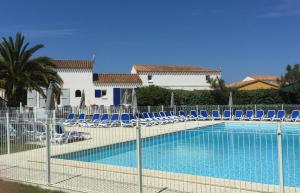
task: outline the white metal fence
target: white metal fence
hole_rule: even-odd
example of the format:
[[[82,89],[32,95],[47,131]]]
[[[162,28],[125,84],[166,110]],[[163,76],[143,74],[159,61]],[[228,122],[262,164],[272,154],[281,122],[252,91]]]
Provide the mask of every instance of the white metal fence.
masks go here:
[[[300,126],[296,123],[230,121],[198,121],[173,117],[145,122],[145,120],[139,119],[140,127],[133,120],[132,124],[122,124],[119,117],[115,124],[111,122],[103,124],[81,124],[77,122],[71,124],[64,122],[65,115],[61,116],[59,110],[48,112],[41,110],[18,109],[0,112],[0,178],[45,185],[84,192],[204,192],[222,193],[227,192],[274,192],[278,193],[289,192],[298,193],[300,189]],[[183,110],[187,112],[196,108],[209,110],[226,108],[221,106],[206,107],[202,106],[195,107],[177,107],[176,111]],[[130,112],[130,109],[110,109],[99,113]],[[262,107],[257,105],[256,109],[281,109],[283,106]],[[165,107],[150,107],[151,111],[170,110]],[[290,107],[284,106],[287,111],[298,108],[297,106]],[[148,111],[149,107],[139,107],[140,111]],[[243,109],[255,108],[251,106]]]

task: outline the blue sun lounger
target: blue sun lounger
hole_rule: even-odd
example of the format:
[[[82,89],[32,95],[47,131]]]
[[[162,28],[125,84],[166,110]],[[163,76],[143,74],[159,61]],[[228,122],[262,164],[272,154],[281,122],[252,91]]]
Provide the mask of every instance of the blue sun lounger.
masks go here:
[[[152,115],[153,113],[153,117],[151,118],[153,118],[157,121],[159,121],[163,124],[167,123],[170,121],[166,120],[160,116],[157,112],[153,112]]]
[[[70,126],[70,125],[74,125],[76,122],[75,117],[75,113],[70,113],[67,118],[63,123],[63,125]]]
[[[266,117],[263,118],[263,120],[269,121],[273,121],[273,119],[274,119],[276,114],[275,110],[268,110]]]
[[[189,117],[187,117],[184,111],[179,111],[179,117],[181,121],[188,121],[189,119]]]
[[[221,116],[219,110],[212,110],[212,120],[220,120],[221,118]]]
[[[300,113],[299,110],[293,110],[289,117],[285,119],[287,120],[285,121],[294,121],[294,122],[299,120]]]
[[[135,116],[131,113],[129,114],[130,118],[130,120],[134,123],[132,124],[136,125],[138,120],[139,122],[139,124],[142,125],[147,126],[151,126],[152,124],[152,122],[146,119],[145,119],[143,115],[139,113],[135,114],[137,115]]]
[[[106,113],[102,115],[100,121],[98,125],[104,127],[108,127],[111,122],[110,123],[109,117],[110,119],[109,114]]]
[[[222,119],[225,120],[231,120],[231,110],[224,110]]]
[[[130,118],[129,114],[125,113],[124,112],[121,116],[121,126],[124,127],[133,127],[134,125],[134,124],[130,119]]]
[[[99,113],[95,113],[94,115],[93,113],[92,119],[86,123],[87,126],[91,126],[96,127],[98,124],[100,120],[100,114]]]
[[[77,124],[80,126],[86,126],[86,115],[84,113],[80,113],[78,117]]]
[[[243,118],[243,111],[241,110],[236,110],[234,116],[233,115],[233,120],[242,120]]]
[[[164,111],[166,112],[164,112],[166,116],[167,117],[171,120],[173,121],[171,122],[179,122],[179,118],[177,116],[173,116],[171,113],[171,112]]]
[[[273,119],[275,121],[283,121],[284,120],[286,115],[286,111],[284,110],[278,110],[277,114],[276,115]]]
[[[166,116],[165,112],[161,111],[160,110],[159,114],[162,119],[167,121],[168,122],[173,123],[174,121],[174,120]]]
[[[148,117],[150,121],[154,124],[163,124],[164,122],[157,118],[155,118],[154,113],[150,112],[147,112],[149,113],[145,113],[147,114],[147,119]]]
[[[172,117],[172,119],[173,119],[177,122],[179,122],[180,118],[178,116],[177,117],[173,111],[167,112],[168,115],[166,115]]]
[[[246,110],[246,111],[245,115],[244,120],[252,120],[254,112],[252,111],[254,110]]]
[[[253,120],[259,121],[263,120],[264,116],[264,111],[262,110],[257,110],[253,118]]]
[[[206,110],[200,110],[200,114],[199,119],[204,120],[210,120],[211,119]]]
[[[112,127],[121,125],[120,124],[120,117],[118,113],[113,113],[115,114],[112,114],[111,118],[110,122],[111,120],[110,126]]]
[[[149,112],[144,112],[143,115],[146,120],[151,122],[151,124],[160,124],[160,121],[156,120],[153,115],[153,113]]]
[[[66,131],[62,125],[56,122],[54,130],[52,132],[52,136],[51,140],[52,142],[60,144],[65,143],[79,141],[89,139],[91,139],[91,137],[90,133],[85,132],[71,131]]]
[[[199,120],[199,118],[197,114],[197,111],[195,110],[191,110],[189,119],[192,120],[196,120],[194,121]]]

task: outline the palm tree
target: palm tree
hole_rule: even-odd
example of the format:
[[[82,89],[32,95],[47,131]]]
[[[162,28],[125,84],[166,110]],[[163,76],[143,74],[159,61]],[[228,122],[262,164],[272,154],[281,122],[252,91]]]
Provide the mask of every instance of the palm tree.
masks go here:
[[[34,58],[32,57],[35,52],[44,47],[42,44],[38,44],[32,47],[28,48],[29,44],[24,42],[24,37],[21,33],[17,33],[14,41],[13,37],[6,38],[2,38],[2,42],[0,42],[0,83],[1,81],[0,88],[5,89],[5,95],[7,102],[7,106],[11,107],[15,107],[19,106],[19,103],[25,99],[27,91],[35,90],[43,96],[46,96],[44,91],[48,86],[51,80],[55,83],[55,93],[57,97],[60,92],[60,88],[63,82],[58,74],[55,69],[56,67],[52,62],[51,58],[44,56],[36,57]]]

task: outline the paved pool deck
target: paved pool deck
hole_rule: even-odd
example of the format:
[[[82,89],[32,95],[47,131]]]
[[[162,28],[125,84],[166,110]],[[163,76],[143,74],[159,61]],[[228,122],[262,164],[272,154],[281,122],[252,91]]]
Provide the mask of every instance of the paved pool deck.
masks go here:
[[[138,192],[137,182],[138,182],[137,170],[132,168],[123,167],[69,160],[64,160],[51,158],[51,187],[67,189],[71,192],[86,192],[121,193]],[[179,192],[212,192],[216,193],[237,192],[279,192],[278,186],[253,183],[207,177],[197,176],[150,170],[143,170],[143,184],[145,193],[160,192],[164,193]],[[36,184],[47,185],[46,148],[38,149],[0,156],[0,178],[2,178]],[[52,144],[51,149],[51,156],[69,153],[129,141],[136,139],[136,132],[135,128],[129,127],[118,127],[98,128],[80,127],[66,127],[67,130],[73,130],[90,133],[91,139],[77,142],[59,145]],[[224,121],[189,121],[178,123],[146,127],[142,127],[142,138],[160,135],[198,127],[202,127],[221,123]],[[300,193],[300,190],[295,188],[287,188],[285,192]],[[251,122],[239,122],[243,124]],[[298,123],[289,123],[292,124],[300,124]]]

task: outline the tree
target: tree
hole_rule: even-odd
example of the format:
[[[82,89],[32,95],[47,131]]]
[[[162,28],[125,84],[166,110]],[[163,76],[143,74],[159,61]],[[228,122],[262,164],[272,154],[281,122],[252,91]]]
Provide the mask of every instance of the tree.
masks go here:
[[[211,86],[209,86],[213,89],[212,94],[216,100],[217,104],[221,104],[223,105],[228,104],[229,90],[226,86],[224,79],[217,77],[215,78],[211,78],[208,80],[208,84],[209,82]]]
[[[300,64],[290,65],[288,64],[286,68],[286,71],[284,75],[278,80],[281,87],[287,86],[288,85],[294,83],[300,82]]]
[[[55,69],[56,67],[52,62],[51,58],[44,56],[37,57],[33,58],[32,56],[40,49],[44,47],[41,43],[29,48],[29,44],[27,41],[25,44],[25,39],[21,33],[17,33],[15,39],[11,37],[7,38],[2,38],[2,42],[0,42],[0,74],[1,88],[5,90],[5,95],[7,102],[7,106],[11,107],[15,107],[19,106],[19,103],[25,99],[27,91],[35,90],[43,96],[45,97],[45,93],[44,90],[48,87],[50,82],[53,81],[55,84],[55,93],[57,97],[60,92],[60,88],[63,82],[58,74]]]
[[[211,78],[208,80],[208,84],[209,83],[211,88],[214,90],[227,90],[227,87],[226,87],[224,79],[217,77],[215,78]]]
[[[141,106],[145,106],[149,105],[152,106],[165,105],[170,104],[170,101],[171,91],[165,88],[163,88],[158,86],[150,85],[152,86],[142,87],[137,90],[138,105]]]

